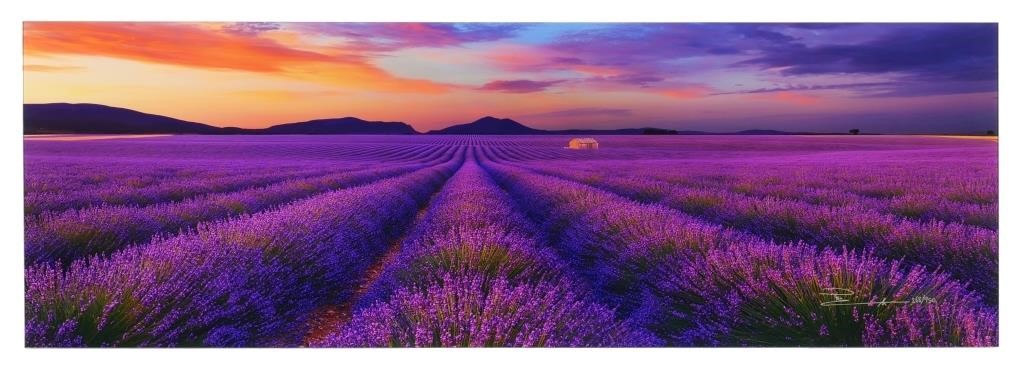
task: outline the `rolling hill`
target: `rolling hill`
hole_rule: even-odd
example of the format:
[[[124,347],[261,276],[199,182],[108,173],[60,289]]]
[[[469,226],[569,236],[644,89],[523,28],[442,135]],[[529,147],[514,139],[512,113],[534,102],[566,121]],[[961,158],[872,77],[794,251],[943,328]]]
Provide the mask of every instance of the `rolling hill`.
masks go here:
[[[220,128],[200,123],[181,120],[159,115],[149,114],[127,109],[94,104],[51,103],[53,104],[24,104],[24,124],[25,134],[89,133],[114,134],[146,134],[157,133],[180,134],[216,134]]]
[[[95,104],[50,103],[46,104],[24,104],[24,134],[216,134],[220,135],[293,134],[326,135],[354,134],[405,135],[421,134],[408,124],[403,122],[369,121],[354,117],[343,117],[277,124],[264,129],[252,129],[233,127],[219,127],[121,108]],[[674,135],[758,135],[827,134],[823,133],[798,133],[774,130],[747,130],[730,133],[716,133],[690,130],[680,131],[649,127],[617,129],[582,129],[546,130],[533,128],[511,119],[486,116],[469,123],[459,124],[427,132],[427,134],[450,135]]]
[[[679,133],[675,130],[652,128],[647,127],[643,128],[612,129],[608,130],[592,129],[546,130],[532,128],[511,119],[487,116],[470,123],[454,125],[443,129],[430,131],[426,134],[457,134],[492,135],[579,135],[583,134],[592,135],[674,135]]]
[[[419,134],[409,125],[402,122],[392,122],[368,121],[353,117],[343,117],[345,118],[323,119],[275,125],[260,131],[265,134]]]
[[[548,131],[531,128],[511,119],[501,119],[490,116],[487,116],[470,123],[454,125],[443,129],[430,131],[427,134],[464,134],[487,135],[521,135],[544,134],[550,133]]]

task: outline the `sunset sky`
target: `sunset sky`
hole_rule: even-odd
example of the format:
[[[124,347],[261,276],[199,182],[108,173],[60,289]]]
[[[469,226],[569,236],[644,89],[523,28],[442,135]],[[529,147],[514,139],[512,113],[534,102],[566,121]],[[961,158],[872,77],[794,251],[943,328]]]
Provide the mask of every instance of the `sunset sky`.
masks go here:
[[[730,131],[746,129],[775,129],[795,131],[845,131],[854,127],[866,132],[974,132],[997,128],[997,27],[993,24],[762,24],[458,23],[66,23],[28,22],[24,24],[25,103],[72,102],[100,103],[219,126],[264,127],[280,123],[351,115],[369,120],[405,121],[421,132],[489,115],[512,118],[535,128],[617,128],[647,126],[687,130]]]

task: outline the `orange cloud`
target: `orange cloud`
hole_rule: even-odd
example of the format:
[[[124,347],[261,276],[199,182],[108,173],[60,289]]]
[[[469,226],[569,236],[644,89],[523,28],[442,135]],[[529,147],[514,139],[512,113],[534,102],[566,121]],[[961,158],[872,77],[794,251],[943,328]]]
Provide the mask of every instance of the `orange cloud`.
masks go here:
[[[205,24],[91,22],[26,22],[24,26],[24,51],[26,55],[73,54],[111,57],[153,63],[199,68],[268,73],[335,85],[381,90],[436,93],[447,91],[451,86],[428,81],[398,78],[371,64],[361,55],[337,49],[334,53],[315,52],[289,47],[274,40],[255,35],[224,31],[218,27],[211,27]]]
[[[57,66],[53,65],[31,64],[23,65],[23,70],[27,72],[53,72],[74,71],[83,70],[84,68],[76,66]]]
[[[657,93],[661,95],[678,99],[683,99],[685,100],[701,98],[707,96],[709,89],[702,86],[687,86],[685,87],[670,88],[662,89],[658,89]]]
[[[332,61],[331,57],[323,54],[291,49],[269,40],[237,34],[219,32],[190,25],[167,23],[48,22],[25,22],[24,36],[25,52],[29,54],[73,54],[96,55],[150,62],[195,67],[263,72],[282,71],[285,66],[296,63],[315,61],[322,62]]]
[[[276,90],[269,89],[265,90],[246,90],[234,92],[233,94],[244,98],[248,98],[265,101],[276,102],[299,100],[304,99],[324,97],[334,97],[347,95],[346,93],[335,91],[305,91],[283,90]]]

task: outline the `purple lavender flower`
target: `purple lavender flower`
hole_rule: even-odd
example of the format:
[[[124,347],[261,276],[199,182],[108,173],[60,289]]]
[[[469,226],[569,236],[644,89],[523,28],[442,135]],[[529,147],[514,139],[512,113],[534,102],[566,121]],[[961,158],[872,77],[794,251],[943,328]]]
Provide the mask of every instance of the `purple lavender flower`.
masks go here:
[[[31,333],[30,346],[83,344],[90,346],[170,346],[207,345],[212,346],[295,345],[304,333],[304,322],[315,307],[345,299],[361,273],[380,255],[402,224],[412,220],[417,208],[458,164],[454,162],[365,186],[327,193],[274,210],[223,222],[201,226],[195,231],[126,250],[109,257],[74,261],[66,271],[53,264],[36,265],[26,270],[26,329]]]

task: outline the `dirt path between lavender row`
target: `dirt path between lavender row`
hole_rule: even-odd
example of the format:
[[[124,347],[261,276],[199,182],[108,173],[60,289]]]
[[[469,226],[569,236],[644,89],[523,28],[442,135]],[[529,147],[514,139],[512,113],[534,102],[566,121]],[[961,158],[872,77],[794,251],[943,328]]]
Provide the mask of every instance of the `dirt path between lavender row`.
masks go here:
[[[309,329],[303,341],[303,346],[307,347],[322,340],[347,322],[352,318],[354,305],[365,296],[371,287],[380,277],[388,266],[392,264],[402,250],[402,245],[411,233],[422,221],[437,197],[443,190],[449,179],[463,167],[459,166],[452,174],[426,202],[419,210],[405,233],[393,242],[385,254],[369,268],[359,283],[354,294],[345,303],[325,306],[315,311],[309,323]]]
[[[391,264],[400,252],[405,239],[404,236],[393,243],[386,254],[368,269],[366,273],[359,283],[353,296],[345,303],[325,306],[315,311],[309,323],[309,329],[303,343],[306,346],[321,341],[351,319],[354,305],[367,293],[369,289],[379,278],[387,266]],[[418,214],[417,223],[419,218]]]

